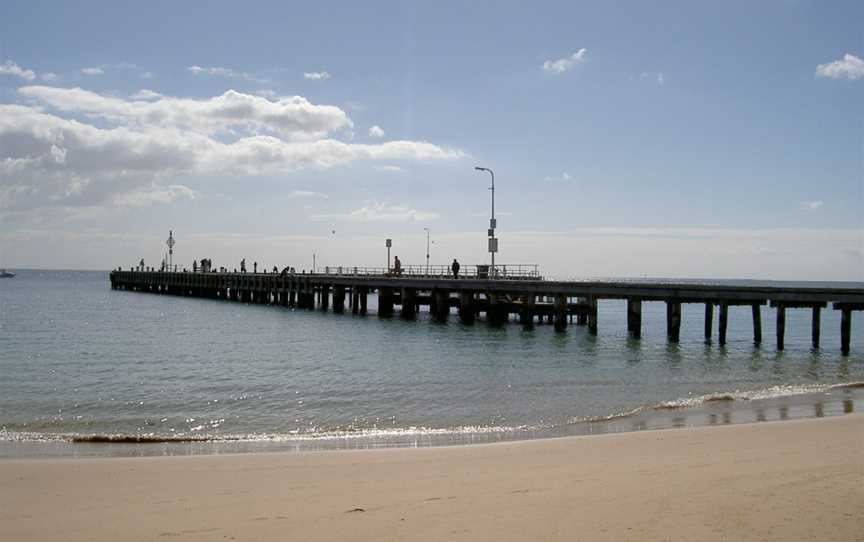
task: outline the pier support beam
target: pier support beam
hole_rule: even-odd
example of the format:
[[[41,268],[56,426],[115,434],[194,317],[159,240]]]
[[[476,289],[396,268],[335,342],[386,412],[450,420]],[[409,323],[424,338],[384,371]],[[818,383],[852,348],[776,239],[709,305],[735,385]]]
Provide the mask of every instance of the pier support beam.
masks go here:
[[[754,344],[758,346],[761,344],[762,340],[761,312],[761,306],[758,304],[754,304],[751,306],[753,321],[753,328]]]
[[[780,302],[775,305],[776,309],[776,330],[777,350],[784,350],[785,329],[786,313],[786,306]]]
[[[450,312],[449,293],[447,290],[434,290],[432,296],[435,302],[433,315],[435,320],[440,323],[446,323]]]
[[[577,298],[577,307],[579,307],[579,311],[577,313],[576,326],[587,326],[588,314],[588,309],[587,300],[584,298]]]
[[[319,296],[320,300],[319,304],[322,311],[327,311],[329,307],[330,293],[330,285],[323,285],[319,290]]]
[[[344,286],[334,286],[333,291],[333,309],[334,313],[343,313],[345,308],[345,299],[346,295]]]
[[[725,301],[721,301],[719,304],[719,312],[718,335],[718,341],[721,346],[724,346],[726,343],[726,339],[728,319],[728,303]]]
[[[844,356],[850,354],[852,310],[864,310],[864,303],[835,303],[833,305],[834,310],[841,310],[841,351]]]
[[[841,351],[843,355],[847,355],[850,353],[851,331],[851,309],[847,308],[841,308]]]
[[[489,301],[487,309],[487,320],[490,325],[497,326],[503,325],[507,320],[507,307],[505,303],[503,303],[500,295],[491,293],[487,295]]]
[[[360,305],[359,314],[363,316],[367,315],[368,287],[360,287],[358,293],[358,297]]]
[[[379,317],[389,317],[393,315],[394,307],[394,292],[392,288],[388,287],[380,287],[378,295],[378,313]]]
[[[296,307],[297,305],[297,291],[292,289],[291,291],[290,289],[288,301],[290,307]]]
[[[554,304],[554,329],[557,331],[565,331],[567,327],[567,298],[566,294],[556,294]]]
[[[351,294],[350,303],[352,311],[352,314],[359,314],[359,288],[355,286],[351,290]]]
[[[588,298],[588,316],[587,318],[588,322],[589,334],[596,336],[598,331],[598,307],[597,298],[590,296]]]
[[[667,318],[667,336],[669,341],[678,343],[680,339],[681,309],[681,303],[677,301],[666,300]]]
[[[627,299],[627,317],[628,331],[631,337],[635,339],[641,339],[642,312],[642,299],[632,298]]]
[[[460,292],[460,301],[458,313],[461,323],[466,324],[473,324],[475,319],[474,292]]]
[[[402,288],[401,293],[401,309],[400,316],[404,319],[413,319],[416,315],[416,289],[410,288]]]
[[[535,294],[531,294],[527,294],[522,297],[522,305],[520,313],[520,322],[525,329],[534,329],[534,316]]]
[[[815,306],[812,309],[812,331],[811,329],[812,347],[818,349],[820,345],[821,323],[821,307]]]
[[[705,304],[704,332],[705,343],[710,343],[713,331],[714,302],[709,302]]]

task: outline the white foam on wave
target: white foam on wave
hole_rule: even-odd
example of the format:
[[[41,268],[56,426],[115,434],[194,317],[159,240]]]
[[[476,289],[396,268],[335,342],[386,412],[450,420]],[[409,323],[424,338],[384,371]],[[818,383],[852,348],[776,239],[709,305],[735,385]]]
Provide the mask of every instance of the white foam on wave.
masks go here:
[[[774,399],[793,396],[827,392],[833,389],[864,387],[864,382],[854,382],[839,384],[815,384],[781,385],[755,390],[739,390],[686,397],[660,403],[651,407],[656,410],[685,408],[698,406],[714,402],[733,401],[749,401]]]
[[[284,433],[216,434],[182,434],[162,435],[155,433],[134,434],[78,433],[48,433],[0,431],[0,442],[83,443],[130,443],[134,444],[153,443],[261,442],[284,442],[369,439],[379,440],[450,436],[505,434],[542,429],[543,426],[524,426],[462,426],[450,428],[433,428],[414,426],[405,428],[340,430],[291,431]]]

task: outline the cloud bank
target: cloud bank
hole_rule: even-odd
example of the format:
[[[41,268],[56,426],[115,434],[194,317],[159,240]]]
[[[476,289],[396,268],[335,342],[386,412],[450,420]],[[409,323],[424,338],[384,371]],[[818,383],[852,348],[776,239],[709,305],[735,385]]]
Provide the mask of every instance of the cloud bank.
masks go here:
[[[375,144],[352,144],[336,138],[352,129],[353,121],[339,107],[314,104],[300,96],[271,99],[233,91],[205,99],[176,98],[143,91],[130,98],[109,96],[77,88],[26,86],[17,91],[26,104],[0,104],[0,212],[51,206],[139,206],[195,197],[193,192],[180,182],[180,178],[281,176],[305,169],[326,169],[361,161],[429,161],[459,159],[464,153],[423,141],[388,141]]]

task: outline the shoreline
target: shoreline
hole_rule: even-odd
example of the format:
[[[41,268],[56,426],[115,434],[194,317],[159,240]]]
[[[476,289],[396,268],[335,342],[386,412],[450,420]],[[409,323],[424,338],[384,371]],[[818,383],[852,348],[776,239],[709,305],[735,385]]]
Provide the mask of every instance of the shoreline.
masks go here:
[[[450,429],[405,428],[330,435],[272,435],[226,436],[191,435],[187,437],[140,435],[61,435],[0,432],[0,459],[38,457],[128,457],[299,452],[338,450],[466,446],[488,443],[530,441],[581,436],[651,431],[678,428],[691,428],[841,416],[864,411],[864,382],[851,382],[825,386],[817,391],[793,386],[740,392],[726,392],[702,396],[695,396],[638,407],[626,412],[571,421],[561,425],[510,427],[470,427]]]
[[[9,459],[0,461],[0,518],[12,539],[145,540],[167,537],[182,539],[330,540],[351,534],[350,539],[489,540],[549,539],[554,540],[721,540],[746,538],[762,540],[850,540],[864,537],[864,413],[853,413],[837,417],[613,434],[435,448],[212,455],[190,457]]]

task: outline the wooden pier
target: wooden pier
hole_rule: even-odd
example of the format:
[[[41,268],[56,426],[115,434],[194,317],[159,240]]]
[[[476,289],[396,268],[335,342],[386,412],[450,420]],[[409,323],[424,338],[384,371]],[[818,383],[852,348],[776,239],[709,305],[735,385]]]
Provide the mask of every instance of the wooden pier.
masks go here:
[[[116,289],[199,297],[309,309],[317,308],[342,313],[348,308],[353,314],[366,315],[368,295],[378,292],[378,317],[392,317],[399,306],[398,316],[407,319],[415,318],[420,306],[427,306],[434,322],[446,323],[454,308],[461,323],[472,324],[480,314],[491,324],[500,325],[515,317],[527,329],[538,323],[549,323],[562,332],[571,322],[588,328],[590,334],[598,334],[598,301],[606,299],[627,300],[627,331],[635,340],[641,337],[643,302],[662,302],[666,304],[668,341],[677,342],[680,336],[682,304],[703,304],[705,309],[704,332],[706,343],[712,340],[715,307],[718,313],[717,340],[723,346],[727,340],[728,310],[729,306],[750,306],[752,310],[753,340],[758,346],[762,341],[762,307],[768,305],[776,310],[776,348],[781,351],[784,347],[786,309],[809,309],[812,314],[812,346],[820,347],[821,310],[830,306],[841,313],[841,351],[846,356],[850,353],[852,312],[864,310],[864,290],[847,288],[736,286],[686,283],[568,281],[543,280],[533,274],[515,273],[504,278],[490,278],[477,273],[457,279],[444,274],[399,276],[355,268],[339,268],[322,273],[243,273],[215,272],[205,273],[117,270],[110,273],[111,288]]]

